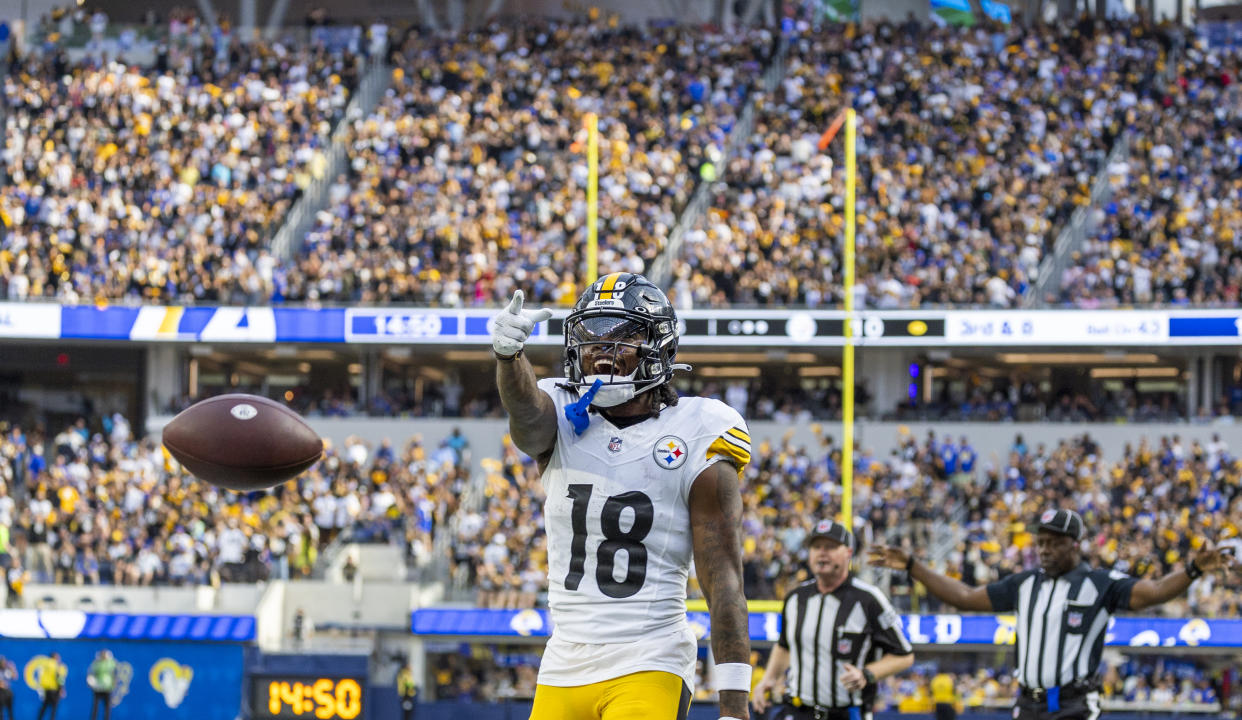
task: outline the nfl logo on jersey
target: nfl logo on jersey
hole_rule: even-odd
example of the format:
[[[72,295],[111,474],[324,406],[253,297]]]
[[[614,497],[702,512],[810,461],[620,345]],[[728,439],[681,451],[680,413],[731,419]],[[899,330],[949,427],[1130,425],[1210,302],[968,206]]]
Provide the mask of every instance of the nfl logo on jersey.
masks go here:
[[[1067,627],[1076,629],[1082,626],[1083,620],[1083,613],[1080,611],[1072,611],[1067,614]]]
[[[837,650],[838,655],[848,655],[851,651],[852,647],[852,643],[851,639],[845,638],[838,639]]]
[[[612,436],[608,445],[608,450],[613,453],[619,453],[622,448],[622,438],[614,436]]]

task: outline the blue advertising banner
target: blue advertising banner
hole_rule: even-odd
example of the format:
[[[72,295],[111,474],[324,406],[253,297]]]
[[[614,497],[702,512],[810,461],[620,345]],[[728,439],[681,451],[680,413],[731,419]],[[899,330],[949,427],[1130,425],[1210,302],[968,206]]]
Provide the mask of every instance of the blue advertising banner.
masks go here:
[[[247,642],[255,639],[256,625],[253,616],[215,615],[163,615],[112,613],[97,613],[69,610],[0,609],[0,638],[51,639],[179,640],[225,642]]]
[[[117,684],[112,696],[113,716],[141,720],[234,720],[239,716],[243,678],[243,645],[234,643],[131,641],[5,639],[0,645],[0,653],[15,664],[19,676],[13,684],[15,717],[22,720],[35,718],[41,703],[43,673],[50,672],[52,652],[58,653],[66,671],[65,692],[59,704],[57,717],[88,718],[93,694],[86,680],[89,666],[99,650],[110,649],[117,663]]]
[[[1242,648],[1242,619],[1199,619],[1121,617],[1111,620],[1106,635],[1107,645],[1135,647],[1195,647]],[[498,610],[466,608],[424,608],[413,611],[411,621],[412,633],[424,636],[548,637],[552,628],[547,610]],[[1015,617],[1011,615],[906,615],[902,617],[904,629],[911,642],[917,645],[1009,645],[1014,643],[1016,635]],[[751,612],[749,618],[750,640],[771,642],[779,639],[781,616],[775,612]],[[707,612],[688,612],[687,619],[701,641],[710,633],[710,618]]]
[[[1242,314],[1235,314],[1230,316],[1171,316],[1169,322],[1169,337],[1218,337],[1237,338],[1242,335]]]
[[[275,340],[285,342],[314,342],[341,343],[345,341],[344,327],[346,310],[335,308],[316,310],[300,308],[281,308],[270,311],[274,313],[273,334]]]

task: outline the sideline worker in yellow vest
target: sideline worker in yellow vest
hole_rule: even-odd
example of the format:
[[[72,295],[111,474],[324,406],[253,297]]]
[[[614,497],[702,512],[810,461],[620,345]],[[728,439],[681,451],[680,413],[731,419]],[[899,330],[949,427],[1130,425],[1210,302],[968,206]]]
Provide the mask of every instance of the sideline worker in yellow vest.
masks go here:
[[[399,670],[397,677],[397,687],[401,702],[404,720],[413,720],[416,708],[418,688],[412,669],[407,665]]]
[[[51,656],[45,661],[39,672],[39,680],[42,693],[42,702],[38,715],[38,720],[43,720],[45,711],[50,710],[50,720],[56,720],[57,708],[59,702],[65,693],[65,683],[67,676],[67,667],[62,663],[58,652],[52,652]]]
[[[934,676],[930,684],[932,699],[935,705],[935,720],[956,720],[957,713],[956,708],[957,697],[954,682],[952,675],[943,672]]]

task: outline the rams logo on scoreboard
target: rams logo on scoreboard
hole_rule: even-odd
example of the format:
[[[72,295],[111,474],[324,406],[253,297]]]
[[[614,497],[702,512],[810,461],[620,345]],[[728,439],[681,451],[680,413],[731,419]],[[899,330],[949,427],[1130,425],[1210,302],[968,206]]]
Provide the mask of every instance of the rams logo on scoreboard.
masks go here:
[[[544,623],[543,618],[538,611],[527,609],[516,614],[510,622],[510,626],[519,636],[528,637],[533,633],[544,629]]]
[[[993,638],[993,644],[1002,645],[1011,645],[1015,643],[1016,639],[1016,615],[999,615],[996,617],[997,625]]]
[[[1211,629],[1207,622],[1200,618],[1195,618],[1188,621],[1178,632],[1178,638],[1188,646],[1194,647],[1199,645],[1205,641],[1211,639],[1212,634]]]
[[[169,708],[177,708],[183,701],[190,687],[193,677],[193,669],[170,658],[161,658],[150,668],[149,677],[152,688],[161,694]]]

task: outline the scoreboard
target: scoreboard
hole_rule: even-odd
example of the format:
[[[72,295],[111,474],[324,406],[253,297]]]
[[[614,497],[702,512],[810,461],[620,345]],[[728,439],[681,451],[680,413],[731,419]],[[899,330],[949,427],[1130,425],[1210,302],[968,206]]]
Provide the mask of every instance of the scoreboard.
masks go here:
[[[849,319],[842,310],[776,309],[737,309],[723,310],[697,309],[678,312],[682,346],[832,347],[845,345],[847,321],[853,343],[865,346],[911,347],[941,346],[984,347],[1031,346],[1149,347],[1153,344],[1226,347],[1242,345],[1242,310],[857,310]],[[189,306],[67,306],[0,302],[0,338],[183,342],[467,345],[490,345],[489,323],[497,309],[409,307],[341,308]],[[530,341],[534,344],[559,344],[566,310],[558,307],[549,321],[535,325]]]
[[[270,720],[292,718],[314,718],[318,720],[351,720],[365,716],[363,689],[366,685],[366,677],[328,677],[308,675],[270,675],[266,676],[251,676],[251,707],[255,720]]]

